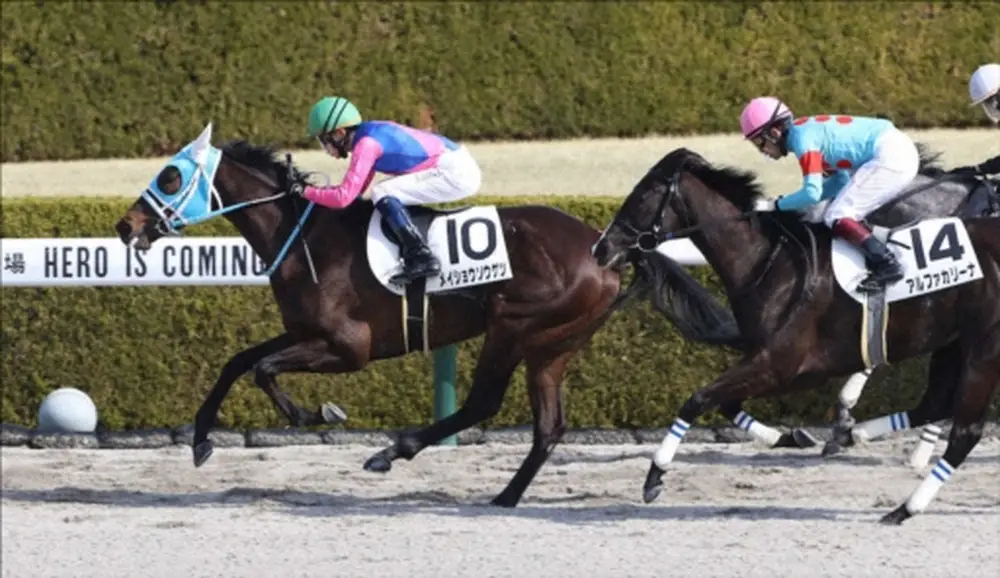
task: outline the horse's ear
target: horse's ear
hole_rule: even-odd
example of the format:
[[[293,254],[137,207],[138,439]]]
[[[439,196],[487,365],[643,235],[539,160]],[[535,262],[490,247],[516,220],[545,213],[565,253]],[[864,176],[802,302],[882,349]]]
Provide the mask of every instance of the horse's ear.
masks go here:
[[[211,146],[212,127],[212,123],[209,122],[198,138],[189,145],[190,155],[199,162],[202,162],[204,159]]]

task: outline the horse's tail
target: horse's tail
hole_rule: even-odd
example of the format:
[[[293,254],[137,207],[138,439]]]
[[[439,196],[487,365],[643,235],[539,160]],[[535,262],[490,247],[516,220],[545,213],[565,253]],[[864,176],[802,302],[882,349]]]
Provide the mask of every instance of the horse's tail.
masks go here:
[[[644,254],[637,264],[636,281],[632,283],[639,292],[650,292],[652,305],[670,320],[685,339],[711,345],[723,345],[743,352],[748,344],[741,334],[733,313],[715,298],[708,290],[686,272],[683,267],[668,257],[654,251]]]

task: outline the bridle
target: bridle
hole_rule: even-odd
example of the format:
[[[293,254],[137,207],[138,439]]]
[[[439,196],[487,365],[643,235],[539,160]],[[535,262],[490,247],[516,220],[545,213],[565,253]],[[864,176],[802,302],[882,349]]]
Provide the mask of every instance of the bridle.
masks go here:
[[[663,231],[663,223],[667,208],[673,208],[683,222],[690,223],[690,209],[679,194],[680,178],[687,160],[684,160],[673,174],[667,189],[662,195],[655,211],[649,228],[642,230],[627,223],[619,224],[635,236],[635,241],[625,247],[629,249],[635,249],[645,253],[653,251],[661,244],[669,240],[686,236],[720,222],[750,218],[758,214],[755,210],[745,211],[736,216],[709,220],[695,225],[688,225],[673,231]]]
[[[260,171],[230,158],[233,164],[279,192],[262,198],[236,203],[232,205],[224,205],[213,178],[209,182],[209,199],[207,205],[208,210],[199,217],[191,219],[182,219],[179,227],[174,223],[174,219],[166,213],[169,208],[175,215],[179,212],[167,203],[152,189],[147,189],[142,196],[158,216],[153,226],[154,231],[162,236],[170,236],[179,237],[181,228],[206,221],[219,216],[240,211],[253,206],[274,202],[291,195],[287,190],[283,190],[274,179]],[[285,259],[293,243],[301,234],[305,223],[315,206],[315,202],[310,202],[304,213],[300,213],[298,206],[293,200],[293,205],[297,218],[297,224],[272,262],[264,272],[267,277],[271,276]],[[313,281],[318,285],[318,277],[307,241],[303,234],[302,241],[307,261]],[[196,181],[194,178],[183,193],[185,197],[181,202],[181,209],[196,193]],[[291,155],[286,153],[286,163],[287,179],[290,184],[295,178],[295,172],[292,164]],[[199,163],[199,178],[209,178]],[[218,208],[212,210],[213,202]],[[308,175],[314,173],[302,173]]]
[[[645,231],[626,223],[618,224],[636,236],[635,240],[625,248],[631,251],[636,250],[642,253],[654,252],[660,244],[671,239],[683,237],[723,222],[742,220],[760,216],[760,212],[753,209],[742,212],[735,216],[710,219],[694,225],[689,224],[674,231],[666,231],[662,228],[667,207],[673,208],[683,223],[691,223],[690,209],[679,192],[681,174],[688,160],[684,160],[673,173],[666,191],[662,194],[650,225]],[[780,252],[790,238],[797,243],[805,256],[806,278],[810,278],[810,274],[818,258],[818,250],[815,237],[811,230],[803,223],[810,240],[811,252],[782,224],[778,221],[783,233],[778,242],[774,244],[766,259],[758,268],[754,282],[742,292],[748,292],[758,286],[770,271]],[[812,292],[812,288],[807,286],[805,290],[808,299]]]

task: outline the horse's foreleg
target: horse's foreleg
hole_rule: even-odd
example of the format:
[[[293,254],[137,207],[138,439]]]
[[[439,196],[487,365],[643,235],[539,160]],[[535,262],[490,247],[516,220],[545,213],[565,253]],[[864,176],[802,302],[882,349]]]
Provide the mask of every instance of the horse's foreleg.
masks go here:
[[[218,412],[233,383],[241,376],[249,371],[262,359],[295,343],[295,338],[286,333],[236,354],[225,365],[219,377],[196,414],[192,447],[194,454],[194,466],[200,466],[211,456],[212,446],[208,438],[209,431],[215,425]]]
[[[311,412],[297,406],[277,386],[275,375],[287,372],[338,373],[357,370],[364,363],[348,348],[340,347],[342,355],[331,353],[331,342],[318,338],[300,341],[286,334],[261,346],[266,348],[261,350],[258,355],[248,356],[245,362],[256,369],[255,382],[271,399],[292,425],[318,425],[326,423],[337,423],[346,419],[346,414],[337,406],[331,403],[324,404],[318,411]],[[209,398],[199,412],[193,449],[195,465],[200,467],[213,453],[213,444],[207,437],[208,429],[213,425],[221,402],[235,378],[224,383],[221,377]]]
[[[767,362],[756,359],[750,359],[742,362],[724,373],[712,384],[698,391],[686,401],[664,439],[654,455],[644,485],[643,497],[646,504],[652,501],[661,493],[663,486],[662,477],[691,425],[704,413],[724,403],[748,398],[753,395],[765,394],[773,390],[776,384]]]
[[[272,401],[293,427],[304,427],[339,423],[347,419],[346,413],[338,406],[331,402],[324,403],[318,410],[307,410],[294,404],[286,393],[279,388],[275,378],[281,373],[296,372],[325,373],[339,373],[357,369],[357,363],[344,361],[352,356],[340,356],[330,353],[330,344],[326,339],[314,338],[294,345],[281,351],[268,356],[257,363],[255,377],[255,383]]]
[[[389,472],[392,461],[401,458],[410,460],[426,447],[468,428],[495,415],[499,412],[513,372],[523,358],[523,354],[512,336],[495,332],[488,332],[478,360],[470,390],[464,402],[455,413],[424,428],[411,432],[401,434],[395,444],[378,452],[367,460],[363,466],[366,471]]]
[[[492,500],[491,504],[506,507],[515,507],[525,491],[541,467],[564,435],[566,424],[561,392],[561,386],[566,367],[575,351],[571,351],[543,360],[527,359],[526,381],[534,420],[534,428],[532,446],[528,454],[520,467],[504,490]]]
[[[802,449],[814,447],[819,443],[817,439],[804,429],[796,428],[789,432],[783,433],[776,429],[757,420],[744,410],[742,406],[742,400],[722,403],[719,408],[720,413],[738,427],[747,433],[756,440],[772,448],[798,448]]]

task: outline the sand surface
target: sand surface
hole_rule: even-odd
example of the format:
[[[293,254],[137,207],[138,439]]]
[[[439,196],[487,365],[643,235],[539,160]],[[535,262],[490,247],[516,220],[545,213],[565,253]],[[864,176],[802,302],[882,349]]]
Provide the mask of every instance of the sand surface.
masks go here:
[[[653,446],[559,446],[516,510],[502,510],[483,505],[505,485],[528,449],[524,446],[481,446],[430,449],[411,462],[398,462],[387,476],[363,472],[360,465],[377,447],[321,446],[263,449],[219,449],[202,469],[192,467],[188,447],[132,451],[3,449],[3,577],[331,577],[654,577],[674,576],[727,577],[870,576],[959,577],[1000,575],[1000,438],[984,439],[926,512],[899,527],[884,527],[875,522],[909,495],[923,476],[904,465],[914,440],[912,435],[854,449],[850,455],[824,460],[815,451],[765,450],[751,444],[684,444],[666,480],[666,491],[654,505],[641,504],[640,488]]]
[[[801,186],[801,175],[796,160],[790,156],[777,162],[765,159],[738,134],[632,139],[589,139],[560,141],[473,143],[468,145],[481,166],[484,176],[481,195],[504,195],[560,194],[624,196],[655,162],[675,147],[688,147],[716,163],[729,164],[758,172],[767,190],[774,195],[791,192]],[[137,197],[163,166],[167,157],[152,159],[14,163],[2,164],[2,197],[70,195]],[[942,154],[942,164],[948,168],[979,162],[1000,153],[1000,129],[922,130],[905,131],[914,139],[925,143]],[[326,173],[333,182],[339,182],[349,161],[333,159],[318,149],[304,151],[293,151],[293,159],[302,169]]]

